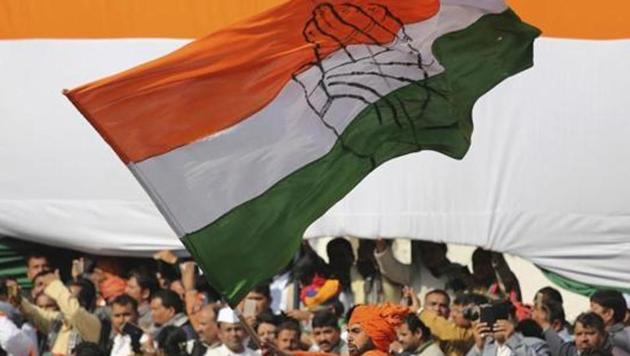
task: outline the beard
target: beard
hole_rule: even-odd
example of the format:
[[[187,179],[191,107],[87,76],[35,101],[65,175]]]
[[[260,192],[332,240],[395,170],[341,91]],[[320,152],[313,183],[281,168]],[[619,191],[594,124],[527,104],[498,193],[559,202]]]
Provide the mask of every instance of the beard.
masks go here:
[[[354,343],[350,342],[348,343],[348,347],[349,355],[352,356],[358,356],[370,350],[373,350],[375,347],[371,339],[369,339],[364,345],[360,346],[359,346]]]

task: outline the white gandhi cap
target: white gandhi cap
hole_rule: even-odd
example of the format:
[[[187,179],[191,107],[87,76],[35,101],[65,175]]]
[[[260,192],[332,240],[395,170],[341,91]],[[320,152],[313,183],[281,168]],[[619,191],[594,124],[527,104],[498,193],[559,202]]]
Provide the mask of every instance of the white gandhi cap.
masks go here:
[[[220,309],[217,320],[218,322],[229,323],[238,323],[240,322],[236,314],[232,309],[228,307],[223,307],[225,308]]]

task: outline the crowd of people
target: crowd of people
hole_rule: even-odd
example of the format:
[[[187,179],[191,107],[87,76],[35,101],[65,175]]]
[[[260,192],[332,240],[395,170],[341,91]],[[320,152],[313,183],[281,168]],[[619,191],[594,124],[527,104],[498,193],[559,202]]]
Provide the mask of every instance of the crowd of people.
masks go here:
[[[69,280],[63,281],[52,256],[34,253],[26,257],[27,276],[32,283],[32,289],[22,289],[14,279],[0,279],[0,355],[203,355],[222,356],[277,355],[326,355],[519,356],[630,355],[630,314],[624,294],[613,290],[599,290],[590,297],[590,307],[572,321],[566,320],[562,296],[557,289],[543,285],[533,300],[523,300],[518,280],[501,254],[478,248],[473,254],[471,268],[449,261],[445,244],[415,241],[411,245],[411,264],[402,263],[394,255],[390,240],[360,240],[356,250],[346,238],[335,238],[326,245],[327,263],[304,242],[298,256],[273,278],[250,291],[234,309],[227,305],[205,280],[193,261],[179,258],[168,250],[155,255],[156,264],[122,271],[114,259],[87,256],[73,260]]]

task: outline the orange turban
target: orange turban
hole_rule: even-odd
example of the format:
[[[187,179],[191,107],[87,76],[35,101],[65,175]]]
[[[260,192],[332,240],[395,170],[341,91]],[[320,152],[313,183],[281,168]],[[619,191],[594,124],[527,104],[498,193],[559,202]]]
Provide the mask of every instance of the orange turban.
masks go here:
[[[405,316],[409,314],[409,309],[400,305],[386,303],[377,305],[361,305],[356,307],[353,311],[348,325],[356,324],[360,324],[363,330],[367,333],[377,349],[383,352],[388,353],[390,344],[396,340],[396,328],[401,325]]]

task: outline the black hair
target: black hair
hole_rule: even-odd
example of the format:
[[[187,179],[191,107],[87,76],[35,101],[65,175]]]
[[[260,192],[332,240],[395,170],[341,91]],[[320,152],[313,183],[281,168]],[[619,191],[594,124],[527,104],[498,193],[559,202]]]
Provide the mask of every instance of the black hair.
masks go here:
[[[351,254],[354,258],[354,254],[353,250],[352,245],[349,241],[342,237],[337,237],[328,242],[326,246],[327,256],[328,254],[329,258],[332,253],[333,255],[336,250],[345,250]]]
[[[348,325],[350,321],[353,313],[356,308],[361,305],[364,305],[362,304],[354,304],[356,305],[352,305],[345,314],[345,321]]]
[[[613,310],[613,319],[615,323],[623,322],[625,318],[627,309],[627,305],[626,301],[621,292],[613,290],[598,290],[590,297],[590,301],[600,305],[605,308],[609,308]]]
[[[414,334],[420,332],[422,333],[422,338],[426,340],[431,338],[431,332],[430,328],[425,325],[419,318],[415,313],[409,313],[404,319],[404,323],[408,326],[409,330]]]
[[[297,332],[298,336],[298,338],[301,334],[301,330],[300,325],[298,321],[294,319],[289,317],[285,317],[283,321],[277,326],[277,336],[283,330],[292,330]]]
[[[257,333],[258,331],[258,327],[262,324],[266,323],[267,324],[271,324],[277,326],[278,326],[279,322],[279,318],[270,312],[266,311],[265,311],[256,316],[256,320],[255,322],[254,329]]]
[[[262,283],[264,284],[260,284],[251,290],[251,292],[263,295],[270,301],[272,300],[270,289],[270,285],[267,283]]]
[[[578,316],[575,321],[575,324],[579,323],[585,327],[594,329],[598,331],[601,335],[606,335],[606,329],[605,324],[602,318],[597,314],[593,312],[586,312],[588,313],[583,313]]]
[[[351,283],[350,268],[356,259],[354,253],[351,243],[343,237],[336,237],[329,242],[326,246],[327,255],[329,259],[328,267],[330,276],[339,280],[344,289],[349,288]],[[334,256],[343,256],[343,259],[337,260]],[[349,264],[346,265],[342,264],[341,265],[337,264],[342,261]]]
[[[71,281],[69,285],[72,286],[76,286],[80,288],[77,298],[79,305],[88,311],[93,311],[95,307],[96,301],[96,289],[93,283],[89,280],[85,278],[78,278]]]
[[[148,290],[151,295],[159,289],[159,283],[155,274],[143,269],[138,269],[136,270],[132,270],[129,275],[129,279],[135,278],[137,283],[142,290]]]
[[[310,284],[313,278],[317,274],[321,275],[326,278],[328,273],[326,263],[314,252],[310,250],[306,250],[304,255],[296,262],[293,268],[294,278],[299,281],[302,285],[306,285]]]
[[[110,304],[113,306],[115,304],[123,306],[131,305],[133,309],[137,312],[138,304],[138,303],[135,299],[130,296],[126,294],[121,294],[123,295],[119,295],[112,300]]]
[[[545,301],[542,302],[542,306],[548,314],[549,320],[550,322],[559,321],[564,324],[565,322],[565,312],[563,308],[563,304],[553,299],[548,299],[545,303]]]
[[[543,330],[537,322],[532,319],[525,319],[520,321],[515,328],[515,331],[520,332],[523,336],[528,337],[534,337],[539,339],[544,340]]]
[[[163,350],[166,355],[173,356],[182,356],[187,355],[186,349],[186,345],[187,337],[185,332],[181,328],[171,325],[170,325],[163,328],[156,337],[156,341],[159,349]]]
[[[453,304],[465,306],[468,305],[478,305],[487,304],[489,301],[487,297],[483,295],[475,293],[463,293],[458,295],[453,299]]]
[[[373,240],[360,239],[357,254],[356,266],[359,273],[364,279],[371,277],[376,277],[380,275],[380,271],[378,265],[374,256],[374,251],[377,243]]]
[[[434,289],[425,294],[425,298],[430,295],[433,294],[439,294],[445,297],[447,301],[447,303],[450,307],[450,303],[451,299],[449,295],[445,290],[439,289]]]
[[[41,252],[37,251],[33,251],[25,256],[25,261],[27,266],[31,259],[46,259],[46,260],[50,265],[50,260],[48,256],[45,254]]]
[[[170,290],[165,289],[161,289],[152,294],[152,300],[159,298],[162,304],[165,308],[173,308],[176,314],[184,312],[184,306],[182,301],[179,295],[175,292]]]
[[[548,300],[553,300],[561,304],[563,304],[563,299],[561,293],[556,289],[552,287],[548,286],[542,288],[536,292],[536,296],[540,294],[542,297],[542,301],[543,303],[547,301]]]
[[[334,328],[338,330],[339,328],[338,319],[336,315],[329,311],[321,311],[314,314],[312,321],[312,328],[330,327]]]
[[[84,341],[75,346],[73,350],[72,354],[78,356],[105,356],[105,354],[101,348],[96,343]]]

